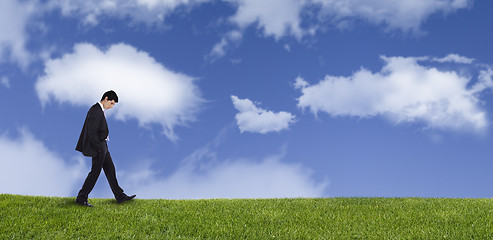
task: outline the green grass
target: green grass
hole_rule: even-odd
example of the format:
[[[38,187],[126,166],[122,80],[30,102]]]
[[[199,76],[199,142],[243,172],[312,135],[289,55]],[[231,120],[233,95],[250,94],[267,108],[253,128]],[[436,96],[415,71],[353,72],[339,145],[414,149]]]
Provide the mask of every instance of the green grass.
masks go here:
[[[364,198],[272,199],[245,199],[229,200],[225,199],[203,200],[136,200],[121,204],[109,199],[89,199],[95,208],[85,208],[74,203],[75,198],[36,197],[0,194],[0,239],[177,239],[493,239],[493,199],[440,199],[418,198]]]

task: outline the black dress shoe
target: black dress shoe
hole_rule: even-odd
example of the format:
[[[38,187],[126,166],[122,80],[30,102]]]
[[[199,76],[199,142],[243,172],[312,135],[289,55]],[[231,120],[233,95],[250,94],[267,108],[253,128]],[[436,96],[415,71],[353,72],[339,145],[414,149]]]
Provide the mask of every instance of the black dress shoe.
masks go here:
[[[90,204],[86,201],[77,201],[76,199],[76,203],[78,203],[80,205],[87,207],[92,207],[94,206]]]
[[[134,199],[137,196],[135,195],[127,196],[127,195],[123,193],[117,200],[117,204],[118,202],[119,204],[124,202],[127,201]]]

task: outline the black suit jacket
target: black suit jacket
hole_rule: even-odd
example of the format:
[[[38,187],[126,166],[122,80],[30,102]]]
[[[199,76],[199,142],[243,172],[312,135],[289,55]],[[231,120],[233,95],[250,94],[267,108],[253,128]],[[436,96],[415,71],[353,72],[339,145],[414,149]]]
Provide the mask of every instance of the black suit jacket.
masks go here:
[[[103,111],[98,102],[89,109],[75,150],[82,152],[84,156],[97,157],[98,153],[102,151],[104,142],[107,138],[109,131],[105,117]]]

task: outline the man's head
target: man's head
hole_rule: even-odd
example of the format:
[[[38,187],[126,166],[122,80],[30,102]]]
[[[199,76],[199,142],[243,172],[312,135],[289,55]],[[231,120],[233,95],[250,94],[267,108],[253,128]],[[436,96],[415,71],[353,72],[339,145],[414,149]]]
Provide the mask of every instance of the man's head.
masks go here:
[[[111,109],[118,101],[118,97],[116,93],[112,90],[111,90],[104,93],[101,99],[101,103],[106,110]]]

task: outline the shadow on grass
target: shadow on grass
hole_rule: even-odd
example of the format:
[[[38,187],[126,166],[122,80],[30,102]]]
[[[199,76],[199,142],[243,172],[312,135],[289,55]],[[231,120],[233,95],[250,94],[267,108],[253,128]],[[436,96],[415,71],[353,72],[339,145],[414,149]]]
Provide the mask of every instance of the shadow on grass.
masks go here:
[[[115,199],[101,199],[100,198],[99,203],[107,205],[111,205],[114,206],[119,205]]]
[[[91,198],[87,201],[91,204],[96,207],[99,206],[127,206],[132,205],[135,201],[136,200],[127,201],[119,204],[115,199],[97,199],[99,198],[91,199]],[[84,208],[84,206],[79,205],[76,201],[76,200],[75,196],[71,198],[64,198],[60,200],[62,201],[58,201],[58,205],[61,207],[65,208],[76,207],[80,207]]]
[[[59,205],[63,207],[69,207],[80,206],[77,202],[76,204],[75,198],[64,198],[60,203]]]
[[[75,201],[75,197],[73,198],[63,198],[63,200],[59,202],[59,206],[62,207],[66,208],[79,207],[83,208],[86,206],[82,206]]]

